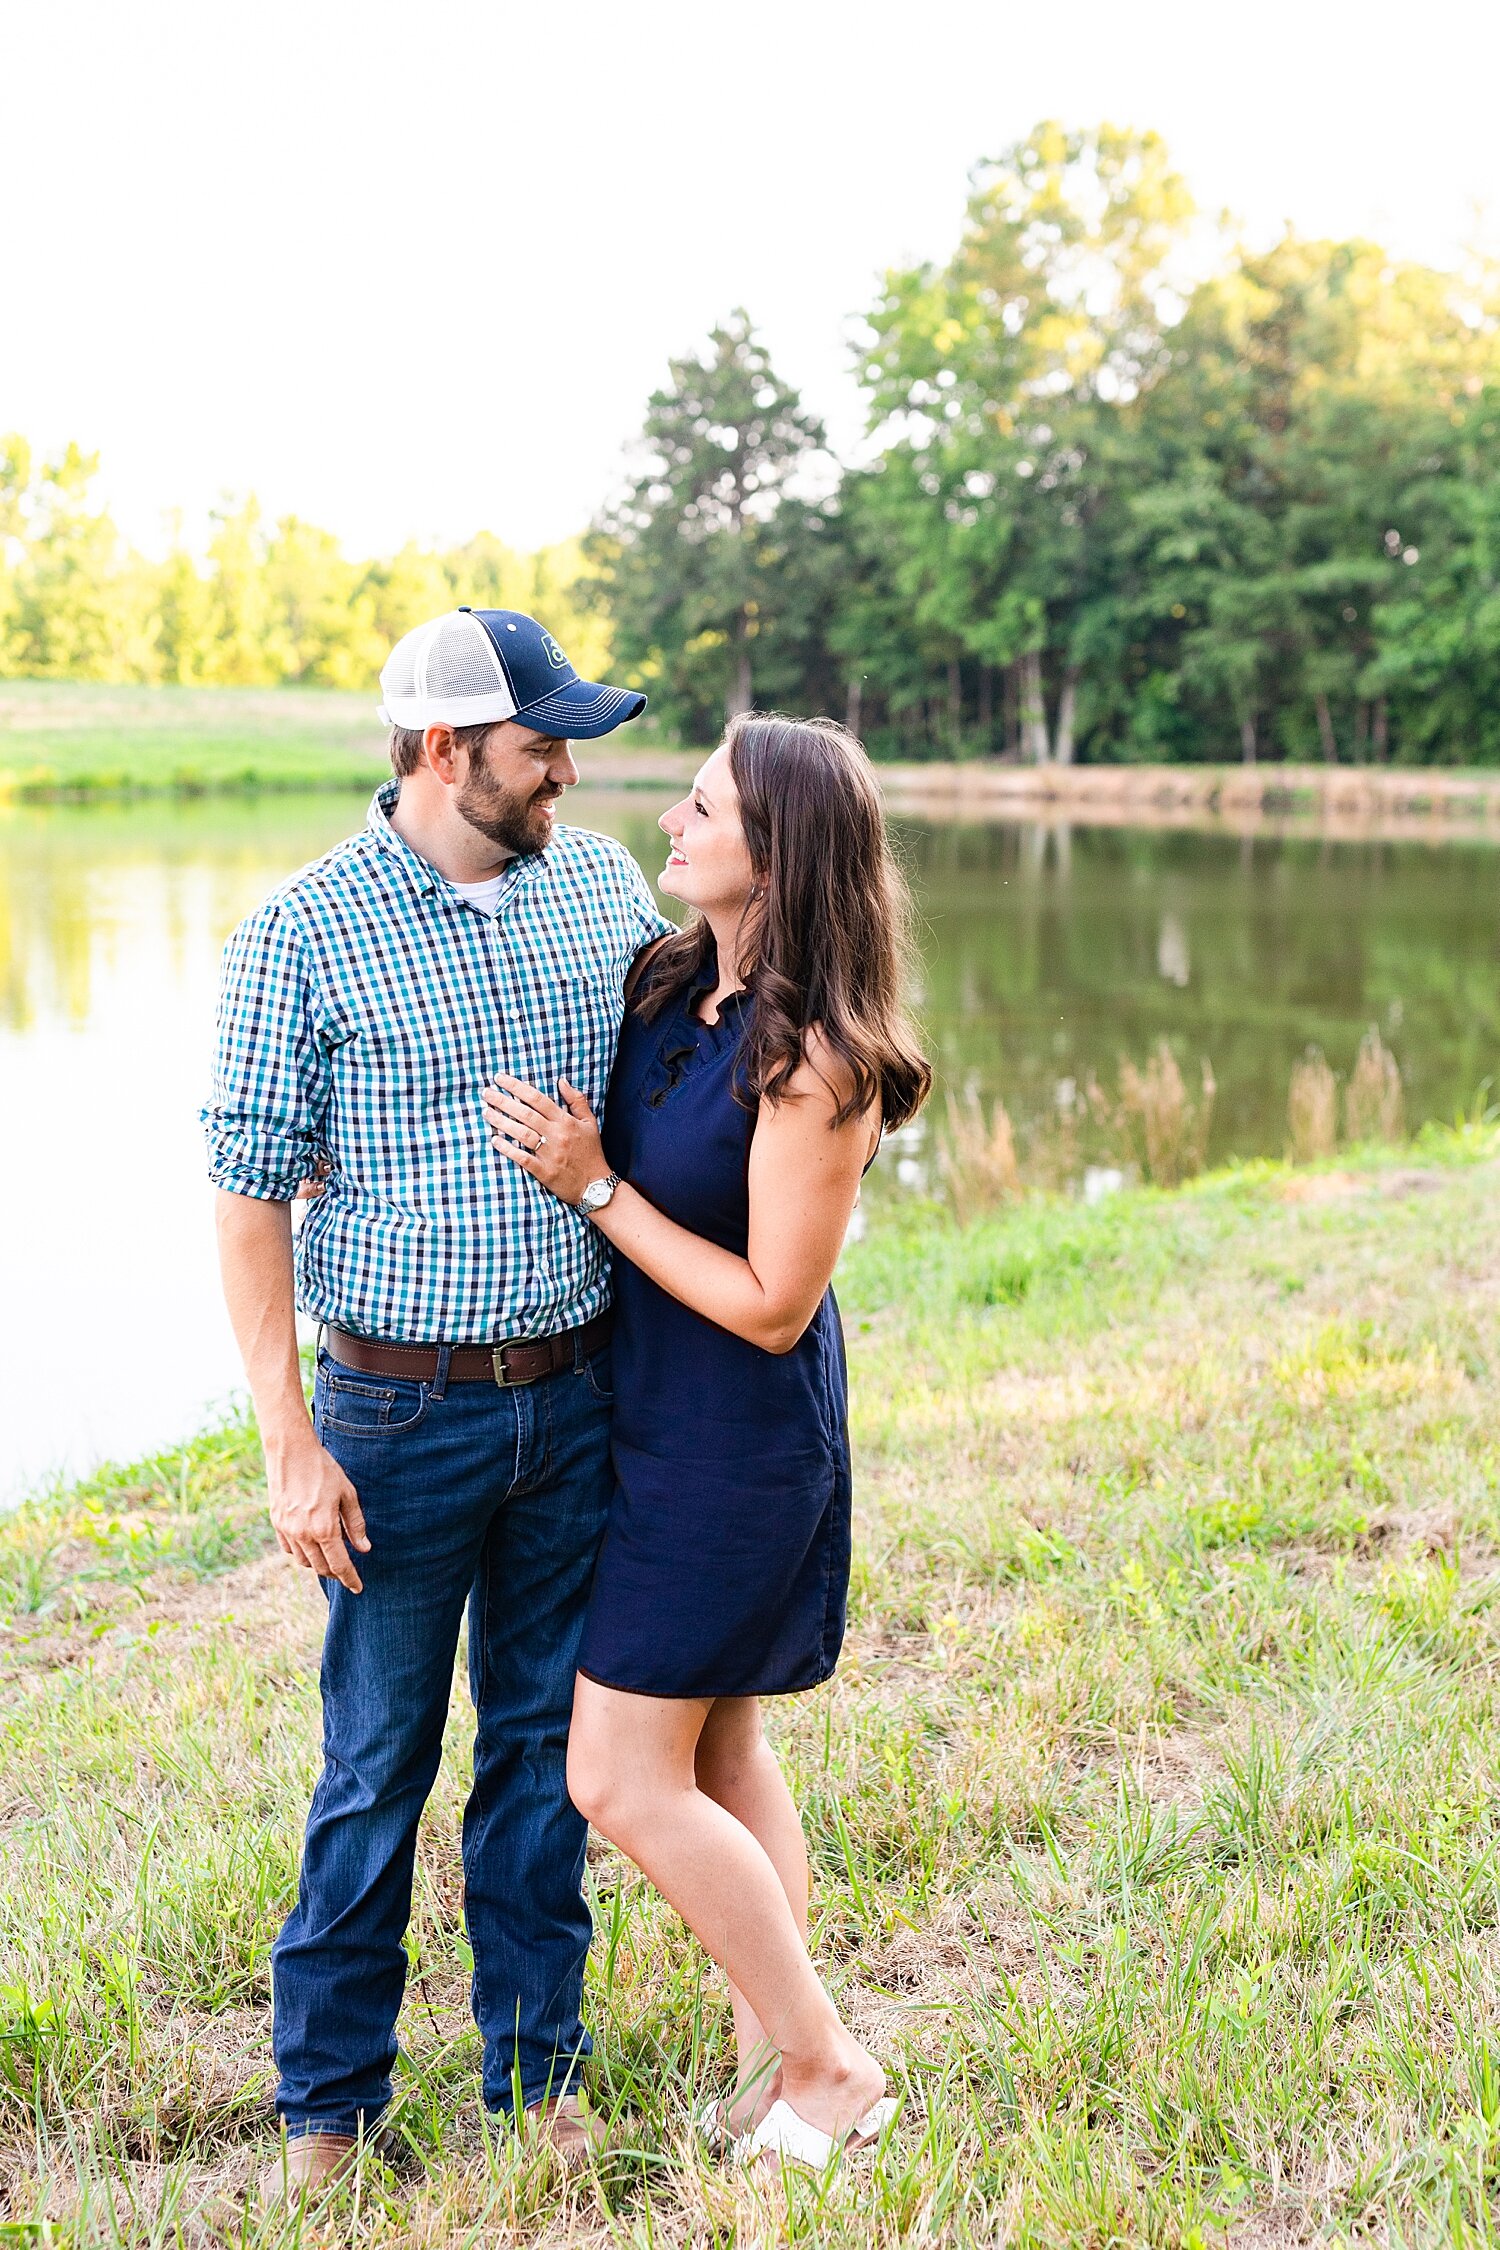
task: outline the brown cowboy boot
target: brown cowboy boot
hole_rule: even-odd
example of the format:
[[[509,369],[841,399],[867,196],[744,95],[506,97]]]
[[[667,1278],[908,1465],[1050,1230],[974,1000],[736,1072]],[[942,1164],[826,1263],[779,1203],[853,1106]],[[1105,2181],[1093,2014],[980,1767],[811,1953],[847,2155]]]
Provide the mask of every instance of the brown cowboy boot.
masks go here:
[[[353,2168],[360,2144],[355,2137],[345,2134],[317,2130],[285,2139],[281,2150],[262,2175],[260,2190],[262,2204],[269,2206],[279,2203],[292,2208],[311,2202],[347,2177]]]
[[[609,2145],[603,2121],[584,2106],[575,2094],[528,2104],[525,2113],[530,2131],[549,2144],[566,2170],[581,2170]]]

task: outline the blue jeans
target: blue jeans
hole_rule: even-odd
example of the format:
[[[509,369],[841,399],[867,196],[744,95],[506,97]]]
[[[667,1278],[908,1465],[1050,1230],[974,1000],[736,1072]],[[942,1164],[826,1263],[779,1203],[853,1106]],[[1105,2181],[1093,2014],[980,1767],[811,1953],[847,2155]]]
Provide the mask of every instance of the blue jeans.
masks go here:
[[[483,2099],[495,2111],[564,2091],[589,2043],[579,2011],[591,1922],[581,1894],[587,1828],[566,1795],[565,1759],[578,1642],[610,1496],[608,1347],[574,1368],[525,1387],[399,1380],[356,1374],[320,1354],[313,1405],[318,1436],[354,1484],[366,1519],[371,1551],[355,1558],[365,1591],[355,1596],[330,1579],[321,1673],[325,1762],[309,1814],[297,1903],[273,1949],[274,2049],[280,2076],[278,2108],[290,2132],[369,2130],[390,2098],[418,1822],[437,1773],[460,1623],[468,1602],[470,1687],[477,1714],[473,1787],[462,1820],[466,1923],[474,1960],[471,2001],[483,2039]]]

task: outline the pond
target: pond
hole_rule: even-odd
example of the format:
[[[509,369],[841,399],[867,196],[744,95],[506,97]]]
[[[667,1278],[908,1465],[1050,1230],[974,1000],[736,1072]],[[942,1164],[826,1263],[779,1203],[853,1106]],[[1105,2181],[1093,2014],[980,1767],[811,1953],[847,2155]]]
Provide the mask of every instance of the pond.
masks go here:
[[[219,950],[228,928],[283,876],[359,825],[361,801],[341,795],[13,809],[0,816],[0,1121],[5,1287],[0,1307],[0,1496],[182,1437],[238,1383],[238,1363],[218,1294],[197,1110],[205,1089]],[[1204,1059],[1217,1080],[1210,1155],[1281,1153],[1290,1067],[1312,1042],[1343,1075],[1372,1023],[1401,1063],[1408,1123],[1454,1115],[1500,1067],[1500,902],[1495,854],[1482,843],[1327,843],[1313,839],[906,819],[893,825],[919,901],[922,962],[918,1004],[944,1088],[1003,1096],[1023,1133],[1076,1100],[1092,1075],[1111,1086],[1122,1054],[1140,1061],[1166,1036],[1193,1087]],[[662,864],[653,793],[591,791],[573,800],[573,818],[621,837],[653,875]],[[877,1173],[877,1194],[930,1180],[931,1134],[893,1152]]]

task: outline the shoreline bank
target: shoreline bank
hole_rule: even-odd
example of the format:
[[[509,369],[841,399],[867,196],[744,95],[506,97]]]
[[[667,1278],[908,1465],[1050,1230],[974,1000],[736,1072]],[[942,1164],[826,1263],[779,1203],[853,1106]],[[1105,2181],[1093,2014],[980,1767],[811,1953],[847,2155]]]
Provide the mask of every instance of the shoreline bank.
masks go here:
[[[117,751],[108,761],[85,748],[71,752],[66,764],[4,762],[9,754],[0,733],[0,814],[11,807],[108,805],[208,798],[251,801],[262,797],[342,793],[367,797],[391,774],[384,747],[331,754],[303,741],[274,746],[205,744],[198,751],[155,753],[146,771],[125,764]],[[666,751],[590,754],[585,779],[589,785],[616,788],[676,787],[691,779],[700,754]]]
[[[914,817],[984,823],[1120,826],[1218,833],[1246,837],[1312,833],[1334,840],[1482,841],[1500,845],[1500,773],[1459,769],[1094,767],[1034,768],[969,764],[875,765],[887,809]],[[144,769],[122,758],[117,744],[108,759],[85,746],[72,747],[63,761],[6,762],[11,753],[0,733],[0,814],[12,807],[109,805],[176,799],[239,799],[343,792],[369,795],[390,770],[380,750],[338,752],[306,742],[157,746]],[[674,789],[689,782],[704,752],[669,748],[587,749],[581,786],[627,790]]]
[[[1142,826],[1216,831],[1247,836],[1314,830],[1338,840],[1480,837],[1500,843],[1500,771],[1469,769],[1263,765],[1253,767],[1121,766],[1029,766],[972,763],[886,765],[877,769],[890,809],[920,815],[971,820]]]

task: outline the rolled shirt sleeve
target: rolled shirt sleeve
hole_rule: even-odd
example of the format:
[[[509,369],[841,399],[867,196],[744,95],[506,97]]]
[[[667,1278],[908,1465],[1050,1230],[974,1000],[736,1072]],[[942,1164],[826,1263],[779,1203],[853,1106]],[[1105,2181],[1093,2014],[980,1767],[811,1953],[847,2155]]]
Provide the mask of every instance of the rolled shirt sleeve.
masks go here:
[[[316,998],[306,942],[282,899],[272,899],[241,923],[226,945],[221,975],[212,1099],[203,1110],[212,1184],[230,1193],[259,1200],[290,1201],[323,1155],[330,1086],[329,1056],[316,1031]]]

